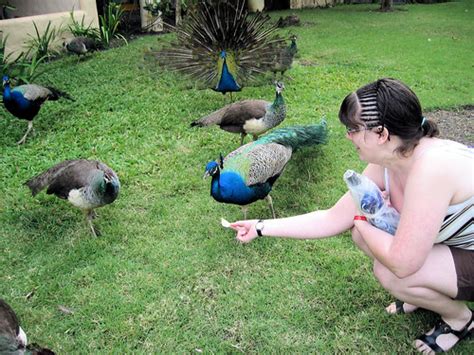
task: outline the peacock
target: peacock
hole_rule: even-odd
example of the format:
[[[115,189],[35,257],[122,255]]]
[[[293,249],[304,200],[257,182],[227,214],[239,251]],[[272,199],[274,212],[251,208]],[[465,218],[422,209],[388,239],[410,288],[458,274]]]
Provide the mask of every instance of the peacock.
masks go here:
[[[294,126],[277,129],[261,137],[257,140],[242,146],[230,153],[224,158],[220,157],[217,161],[211,161],[206,165],[204,177],[212,176],[210,195],[218,202],[241,205],[246,219],[247,205],[260,199],[267,199],[274,219],[275,215],[272,199],[269,194],[275,182],[281,174],[292,156],[292,152],[301,147],[325,143],[327,139],[327,130],[325,120],[319,124],[304,126]]]
[[[27,344],[27,336],[20,326],[18,318],[13,309],[2,299],[0,299],[0,354],[9,354],[54,355],[54,352],[46,348],[42,348],[36,344]]]
[[[275,56],[285,45],[284,40],[276,36],[276,24],[267,25],[270,17],[260,12],[251,17],[247,9],[245,0],[226,0],[222,1],[209,0],[199,2],[195,11],[190,13],[184,21],[175,29],[177,34],[177,42],[168,47],[152,53],[148,58],[155,57],[161,66],[189,75],[195,80],[214,90],[223,94],[240,91],[246,82],[254,80],[258,75],[270,70]]]
[[[86,54],[97,50],[97,44],[95,40],[87,37],[79,36],[68,40],[68,41],[64,42],[64,46],[68,52],[74,53],[74,54],[78,55],[79,59]]]
[[[272,70],[274,74],[275,79],[278,72],[282,73],[281,74],[281,79],[285,78],[284,77],[284,73],[292,67],[293,59],[296,54],[298,50],[296,41],[297,37],[293,34],[290,38],[291,42],[287,47],[283,48],[275,59],[274,64]]]
[[[191,126],[196,126],[201,127],[213,125],[219,125],[221,129],[229,132],[241,134],[241,140],[240,145],[243,145],[244,137],[248,134],[252,134],[255,141],[261,133],[262,134],[281,123],[286,118],[286,106],[282,94],[285,85],[281,82],[276,82],[276,95],[273,103],[263,100],[244,100],[230,104],[214,112],[191,123]]]
[[[43,103],[48,100],[55,101],[62,97],[69,100],[74,101],[74,100],[69,94],[52,87],[45,87],[34,84],[27,84],[18,86],[12,89],[10,86],[10,81],[8,76],[3,76],[3,102],[6,109],[17,118],[28,120],[28,128],[24,136],[16,144],[23,144],[33,127],[33,120],[38,113]]]
[[[47,188],[46,194],[53,194],[62,199],[67,199],[71,204],[80,209],[85,213],[87,221],[94,236],[99,236],[98,230],[93,226],[92,221],[95,217],[94,209],[110,204],[115,201],[119,193],[120,187],[119,178],[113,170],[103,163],[95,160],[78,159],[76,160],[66,160],[54,166],[37,176],[24,183],[30,188],[33,196],[45,188]]]

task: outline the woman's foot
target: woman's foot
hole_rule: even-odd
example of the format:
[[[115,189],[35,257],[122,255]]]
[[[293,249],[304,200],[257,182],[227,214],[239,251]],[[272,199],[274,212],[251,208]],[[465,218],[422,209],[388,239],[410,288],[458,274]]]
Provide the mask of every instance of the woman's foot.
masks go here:
[[[434,354],[440,352],[445,352],[449,350],[453,347],[460,341],[474,331],[474,312],[471,311],[471,318],[464,326],[452,327],[441,319],[436,326],[427,333],[421,336],[416,339],[414,345],[418,351],[424,354]],[[457,331],[453,327],[458,329]]]
[[[411,313],[418,309],[419,307],[399,300],[395,300],[397,301],[391,303],[388,307],[385,308],[386,312],[390,314],[406,314]]]

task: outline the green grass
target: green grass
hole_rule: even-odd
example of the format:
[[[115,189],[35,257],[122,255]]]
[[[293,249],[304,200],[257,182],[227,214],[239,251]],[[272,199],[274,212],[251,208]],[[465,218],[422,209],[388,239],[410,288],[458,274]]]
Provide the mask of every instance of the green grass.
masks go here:
[[[222,96],[209,90],[197,90],[170,73],[144,71],[142,60],[144,50],[167,37],[144,36],[126,46],[98,53],[76,65],[77,58],[69,57],[44,65],[49,70],[36,82],[56,86],[75,96],[77,102],[46,102],[35,122],[35,132],[21,148],[15,145],[27,126],[0,108],[0,295],[15,308],[30,339],[61,353],[192,353],[200,349],[206,353],[410,353],[412,340],[431,326],[436,317],[426,311],[406,316],[387,316],[382,309],[393,299],[373,278],[371,262],[353,245],[348,234],[320,241],[292,241],[281,239],[263,239],[244,246],[235,242],[233,233],[220,227],[220,216],[232,221],[242,217],[239,207],[216,203],[209,195],[209,182],[201,179],[206,162],[236,149],[240,138],[217,129],[189,129],[189,122],[225,104]],[[284,94],[289,109],[284,125],[313,123],[326,116],[330,132],[328,145],[297,152],[273,190],[274,203],[278,216],[289,216],[331,206],[346,188],[341,177],[346,169],[363,169],[336,116],[344,95],[375,79],[388,76],[401,79],[414,89],[426,110],[474,103],[472,52],[474,2],[468,0],[434,5],[410,5],[392,13],[376,13],[377,5],[340,6],[330,9],[272,12],[273,19],[296,12],[304,24],[280,33],[297,33],[300,55],[291,72]],[[103,160],[120,175],[123,190],[115,203],[100,210],[96,223],[104,235],[93,240],[80,212],[65,202],[42,193],[33,199],[23,182],[61,160],[81,157]],[[236,98],[274,98],[272,85],[245,88]],[[271,217],[265,201],[252,204],[248,217]],[[473,341],[458,345],[455,354],[471,354]],[[60,304],[75,311],[68,316],[57,309]]]

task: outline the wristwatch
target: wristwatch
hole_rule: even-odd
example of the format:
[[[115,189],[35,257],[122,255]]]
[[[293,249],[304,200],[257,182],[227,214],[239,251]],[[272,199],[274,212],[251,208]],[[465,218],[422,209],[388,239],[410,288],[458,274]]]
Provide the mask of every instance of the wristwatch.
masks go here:
[[[256,224],[255,223],[255,228],[258,235],[260,237],[262,236],[262,232],[264,228],[264,225],[263,220],[258,220]]]

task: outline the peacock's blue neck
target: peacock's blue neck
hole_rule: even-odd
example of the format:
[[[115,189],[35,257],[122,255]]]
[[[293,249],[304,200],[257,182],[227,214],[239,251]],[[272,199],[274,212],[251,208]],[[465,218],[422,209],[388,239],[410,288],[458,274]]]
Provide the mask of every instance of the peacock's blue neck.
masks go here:
[[[240,91],[241,89],[240,87],[235,80],[233,76],[229,70],[227,64],[226,59],[224,56],[222,71],[220,79],[215,89],[216,91],[221,92],[224,94],[227,92],[231,92]]]
[[[5,84],[4,86],[3,95],[3,99],[6,100],[10,100],[11,98],[11,89],[9,84]]]
[[[247,205],[259,199],[265,198],[271,190],[271,186],[270,183],[265,183],[251,186],[247,186],[245,182],[238,173],[228,171],[221,174],[217,174],[212,178],[211,187],[211,194],[216,201],[226,203],[242,205]]]

